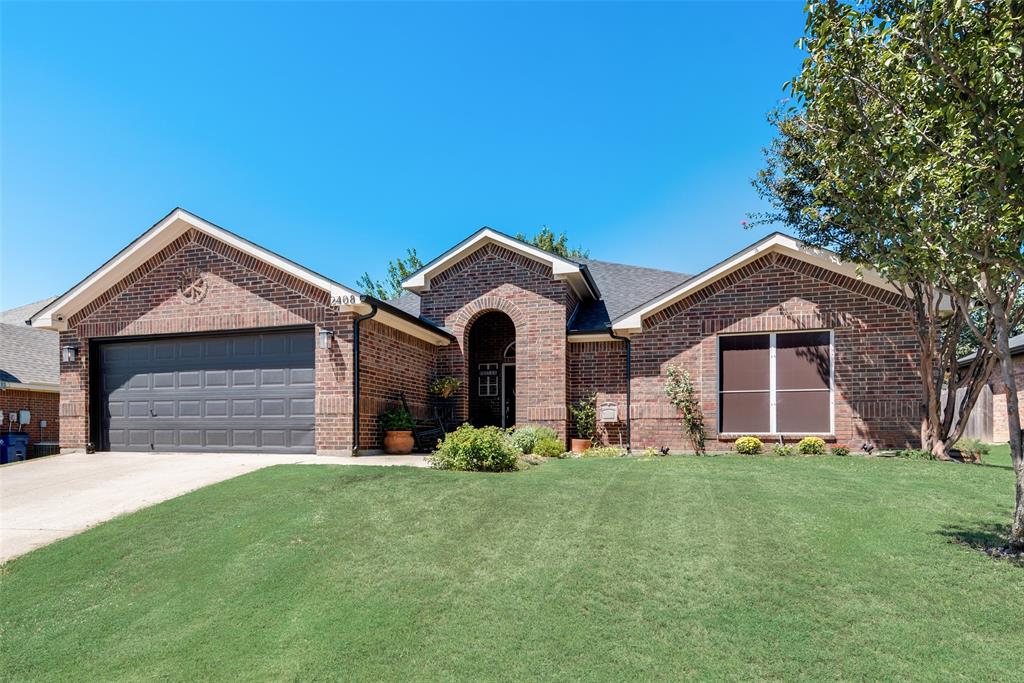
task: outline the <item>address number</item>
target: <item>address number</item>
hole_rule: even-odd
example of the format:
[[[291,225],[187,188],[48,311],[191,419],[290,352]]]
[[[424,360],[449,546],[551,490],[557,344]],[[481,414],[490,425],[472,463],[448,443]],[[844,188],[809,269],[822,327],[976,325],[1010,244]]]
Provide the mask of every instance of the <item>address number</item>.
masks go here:
[[[335,296],[331,303],[335,306],[344,306],[355,305],[360,302],[360,298],[358,295],[348,294]]]

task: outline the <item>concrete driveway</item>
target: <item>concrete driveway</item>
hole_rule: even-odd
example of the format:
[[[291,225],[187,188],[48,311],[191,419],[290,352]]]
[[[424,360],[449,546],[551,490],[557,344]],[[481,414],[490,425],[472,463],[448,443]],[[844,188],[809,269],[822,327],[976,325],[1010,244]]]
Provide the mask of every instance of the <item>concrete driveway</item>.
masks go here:
[[[337,464],[426,466],[424,456],[374,456],[348,457],[301,455],[233,454],[74,453],[35,460],[0,467],[0,563],[125,513],[131,512],[205,486],[276,464]]]

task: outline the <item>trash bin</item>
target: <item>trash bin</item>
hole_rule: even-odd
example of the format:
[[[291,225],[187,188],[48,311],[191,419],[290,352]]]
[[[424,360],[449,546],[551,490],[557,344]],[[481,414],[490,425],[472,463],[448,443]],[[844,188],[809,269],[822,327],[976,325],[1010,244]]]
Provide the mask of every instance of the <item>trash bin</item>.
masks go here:
[[[25,432],[7,432],[0,434],[0,464],[4,464],[12,462],[22,461],[27,458],[28,451],[29,435]]]

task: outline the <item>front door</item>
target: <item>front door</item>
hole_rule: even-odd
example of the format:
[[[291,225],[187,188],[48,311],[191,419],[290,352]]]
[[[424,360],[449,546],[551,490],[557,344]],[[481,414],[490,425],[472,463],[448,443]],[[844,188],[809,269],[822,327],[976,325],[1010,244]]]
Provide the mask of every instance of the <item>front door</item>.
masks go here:
[[[515,425],[516,418],[515,379],[515,363],[507,363],[503,365],[502,382],[502,426],[507,428]]]

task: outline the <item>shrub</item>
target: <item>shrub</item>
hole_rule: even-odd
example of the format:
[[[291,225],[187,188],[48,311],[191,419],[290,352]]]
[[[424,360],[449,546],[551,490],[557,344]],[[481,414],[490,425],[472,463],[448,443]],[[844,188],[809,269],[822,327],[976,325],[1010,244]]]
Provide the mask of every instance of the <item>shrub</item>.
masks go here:
[[[596,394],[592,392],[588,394],[575,403],[569,406],[569,410],[572,416],[576,431],[580,439],[592,439],[596,432],[596,421],[597,417],[596,404]]]
[[[704,455],[706,451],[705,443],[706,437],[704,422],[704,416],[691,377],[687,371],[673,365],[669,365],[666,370],[668,376],[665,385],[665,391],[671,403],[681,415],[683,426],[692,444],[697,455]]]
[[[648,446],[644,450],[641,457],[646,458],[663,457],[668,454],[656,448]]]
[[[962,438],[955,444],[954,448],[960,451],[962,459],[966,462],[981,462],[983,456],[989,455],[990,450],[990,446],[979,439],[975,438]]]
[[[535,453],[536,444],[543,439],[557,439],[557,433],[553,428],[538,426],[524,426],[515,428],[511,436],[511,440],[514,446],[520,450],[523,454],[530,454]]]
[[[396,408],[383,413],[377,418],[381,429],[386,432],[391,431],[411,431],[414,426],[414,421],[412,415],[403,408]]]
[[[803,455],[823,455],[826,451],[826,445],[823,439],[816,437],[806,437],[797,444],[797,451]]]
[[[918,449],[903,449],[895,452],[895,457],[918,460],[934,460],[935,456],[931,451]]]
[[[841,445],[834,445],[831,449],[831,454],[835,456],[840,456],[842,457],[849,456],[850,452],[849,447]]]
[[[785,444],[776,444],[773,448],[773,454],[777,456],[784,457],[793,455],[795,451],[793,446]]]
[[[520,453],[512,444],[507,432],[496,427],[477,428],[466,424],[446,436],[437,449],[429,458],[431,465],[438,469],[464,471],[488,471],[495,472],[516,470]]]
[[[560,458],[564,456],[566,449],[563,441],[556,436],[546,436],[537,440],[532,452],[536,455],[551,458]]]
[[[735,448],[738,453],[745,455],[755,455],[764,452],[764,444],[759,438],[752,436],[744,436],[737,439],[735,443]]]
[[[436,378],[429,383],[428,387],[428,391],[432,394],[442,398],[448,398],[455,394],[461,386],[461,382],[458,378],[450,376],[446,376]]]
[[[622,457],[627,452],[623,448],[608,446],[596,446],[586,450],[580,454],[580,457],[585,458],[607,458]]]

